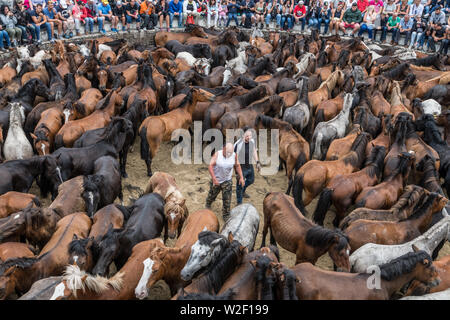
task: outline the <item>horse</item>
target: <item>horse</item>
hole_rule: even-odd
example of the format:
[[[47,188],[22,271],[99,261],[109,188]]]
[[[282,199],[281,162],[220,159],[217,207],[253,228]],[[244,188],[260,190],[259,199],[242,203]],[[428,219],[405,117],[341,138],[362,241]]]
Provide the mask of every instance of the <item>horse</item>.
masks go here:
[[[33,194],[17,192],[13,191],[10,191],[0,196],[0,218],[4,218],[12,214],[20,211],[26,208],[30,204],[35,207],[40,207],[41,204],[37,196],[33,195]]]
[[[41,118],[37,124],[34,133],[30,133],[30,135],[33,140],[33,144],[35,149],[39,155],[44,155],[49,154],[53,151],[54,141],[54,137],[63,125],[63,113],[58,107],[54,107],[44,111],[41,115]]]
[[[373,275],[368,270],[360,271],[360,273],[339,273],[331,271],[323,270],[308,263],[303,263],[295,266],[292,269],[300,280],[296,285],[298,298],[304,300],[387,300],[391,299],[393,295],[405,285],[413,280],[417,280],[427,285],[436,286],[440,280],[432,259],[426,252],[413,247],[414,252],[410,252],[380,266],[380,273],[379,286],[376,291],[367,284],[372,283],[370,277]]]
[[[24,294],[17,300],[49,300],[53,294],[55,287],[62,281],[62,276],[53,276],[55,277],[50,277],[39,280],[33,283],[30,289]]]
[[[43,170],[44,157],[34,156],[28,159],[18,160],[11,160],[0,164],[0,194],[3,194],[9,191],[15,191],[24,193],[28,193],[34,180],[40,176]]]
[[[378,146],[382,146],[386,148],[386,150],[389,150],[391,141],[390,136],[392,130],[392,126],[391,121],[392,115],[388,114],[388,115],[381,114],[381,133],[368,144],[366,148],[366,156],[370,156],[369,155],[373,147]]]
[[[153,239],[159,236],[164,228],[167,235],[167,230],[164,212],[164,199],[158,194],[152,193],[144,195],[138,199],[130,207],[122,207],[122,211],[129,211],[129,218],[126,223],[123,230],[112,230],[107,232],[97,244],[98,250],[98,258],[97,262],[92,270],[93,274],[104,275],[113,260],[118,269],[122,267],[131,255],[133,246],[142,241]]]
[[[83,118],[89,115],[94,112],[97,104],[103,97],[100,91],[96,88],[88,88],[81,93],[81,96],[75,103],[67,104],[63,110],[64,118],[64,122],[67,123],[67,122]]]
[[[274,245],[278,242],[285,249],[296,254],[296,264],[307,261],[315,264],[318,258],[327,252],[339,270],[350,271],[350,265],[348,260],[350,249],[347,236],[343,232],[338,229],[334,230],[330,230],[317,225],[306,218],[303,215],[295,206],[293,198],[279,192],[273,192],[266,195],[263,202],[264,216],[264,223],[261,247],[265,247],[265,239],[268,231],[270,228],[270,243]]]
[[[427,190],[431,192],[435,192],[445,196],[440,184],[440,177],[435,167],[435,160],[428,155],[426,155],[417,165],[417,170],[424,173],[418,184]]]
[[[49,88],[51,93],[54,98],[55,102],[61,99],[62,98],[65,91],[65,84],[63,79],[56,68],[56,67],[51,60],[52,59],[44,59],[43,63],[47,72],[49,76]]]
[[[402,113],[406,113],[411,115],[414,119],[414,116],[410,111],[404,104],[404,100],[401,91],[399,83],[395,80],[391,86],[391,91],[390,102],[391,106],[390,110],[390,114],[392,114],[394,121],[395,121],[398,115]]]
[[[322,225],[327,212],[332,203],[336,209],[336,216],[334,222],[334,226],[337,227],[342,218],[346,215],[347,210],[357,197],[360,192],[366,187],[376,184],[380,178],[382,173],[384,158],[386,152],[384,146],[377,146],[372,149],[372,153],[367,159],[365,167],[359,171],[345,175],[338,175],[331,179],[320,195],[317,207],[313,215],[313,219],[315,223]]]
[[[151,166],[152,160],[155,156],[162,141],[170,141],[172,132],[178,129],[188,129],[192,122],[192,114],[198,101],[211,101],[214,99],[213,95],[206,91],[194,88],[188,94],[178,108],[160,116],[151,116],[146,118],[142,123],[139,129],[139,135],[141,138],[141,159],[145,160],[147,167],[147,175],[152,176]]]
[[[412,101],[411,106],[415,119],[419,119],[422,116],[426,114],[430,114],[434,116],[435,117],[439,116],[441,113],[442,106],[435,100],[434,99],[430,99],[422,101],[418,98],[414,98]]]
[[[6,160],[14,160],[31,158],[33,155],[33,149],[25,134],[22,127],[24,123],[25,119],[25,115],[23,107],[18,103],[15,102],[11,103],[10,118],[10,122],[7,135],[3,147],[3,153]]]
[[[414,160],[414,153],[404,153],[399,154],[399,160],[398,167],[388,176],[384,177],[382,182],[374,186],[366,186],[358,195],[355,200],[356,207],[363,207],[371,209],[386,209],[391,207],[396,202],[403,191],[404,186],[406,183],[410,173],[412,164]]]
[[[56,231],[37,257],[11,259],[2,265],[2,272],[0,272],[0,290],[1,294],[0,299],[4,299],[11,295],[13,292],[24,293],[28,291],[34,282],[43,278],[60,274],[69,260],[67,248],[72,239],[74,234],[82,237],[86,237],[91,226],[91,220],[83,213],[76,213],[65,217],[58,221]]]
[[[176,40],[170,40],[165,44],[165,48],[167,49],[171,52],[176,55],[180,52],[181,52],[185,51],[190,53],[196,58],[204,58],[211,59],[212,57],[211,47],[207,44],[203,44],[197,43],[198,44],[187,45],[183,44]]]
[[[352,106],[353,98],[352,94],[346,93],[344,99],[344,103],[342,111],[334,118],[326,122],[321,122],[315,127],[314,132],[311,143],[311,158],[313,159],[322,160],[326,154],[331,141],[337,138],[342,138],[345,134],[346,128],[349,123],[350,110]]]
[[[177,33],[160,31],[155,34],[155,44],[159,47],[164,47],[167,42],[171,40],[177,40],[182,43],[186,42],[189,38],[193,37],[208,38],[208,36],[205,32],[202,27],[198,26],[194,26],[189,28],[186,26],[186,32]]]
[[[372,243],[390,245],[404,243],[413,239],[424,233],[430,225],[432,219],[432,215],[437,212],[442,210],[445,206],[448,200],[444,197],[436,193],[431,193],[420,207],[409,217],[405,220],[399,221],[387,221],[357,220],[347,226],[345,231],[349,238],[349,242],[353,252],[367,243]]]
[[[303,165],[297,172],[293,184],[293,194],[297,208],[304,214],[308,214],[304,206],[309,204],[326,186],[329,181],[335,176],[339,174],[348,174],[357,171],[361,166],[365,157],[365,149],[369,139],[368,133],[362,132],[355,140],[351,147],[351,151],[340,159],[331,161],[312,160]],[[306,194],[306,199],[303,199],[302,195],[303,189]]]
[[[148,253],[148,258],[144,260],[144,271],[135,290],[136,298],[143,299],[148,295],[148,288],[150,288],[158,281],[162,279],[168,284],[172,294],[173,295],[186,284],[180,277],[180,273],[187,261],[191,252],[191,248],[196,242],[199,234],[203,231],[208,231],[217,232],[219,228],[219,223],[217,218],[213,212],[207,209],[202,209],[192,213],[187,217],[184,228],[173,248],[161,246]]]
[[[254,246],[256,239],[257,231],[258,233],[260,219],[259,214],[257,210],[253,205],[249,204],[242,204],[237,206],[230,211],[230,217],[222,228],[220,235],[227,236],[230,232],[233,234],[233,238],[238,241],[250,251],[253,251]]]
[[[292,127],[289,123],[263,115],[259,115],[255,121],[255,128],[262,128],[279,129],[279,143],[280,155],[279,153],[280,160],[284,162],[286,170],[286,175],[288,176],[289,182],[287,193],[289,193],[292,186],[294,177],[296,173],[309,159],[309,143],[296,131]]]
[[[450,234],[449,235],[450,219],[447,213],[445,213],[445,217],[421,235],[410,241],[402,244],[392,245],[384,245],[372,243],[367,243],[352,253],[350,257],[350,263],[352,267],[352,272],[366,272],[368,267],[373,266],[378,266],[388,262],[400,256],[412,251],[411,249],[413,245],[431,255],[435,249],[439,246],[442,241],[448,241]]]
[[[399,113],[393,124],[392,134],[390,134],[391,146],[389,151],[387,155],[386,155],[384,168],[383,175],[385,177],[389,176],[398,168],[398,164],[400,160],[399,155],[403,152],[407,152],[406,145],[406,139],[407,123],[408,113]]]
[[[416,209],[422,205],[424,200],[429,194],[428,190],[416,185],[407,185],[404,189],[402,194],[394,205],[390,209],[384,210],[375,210],[367,208],[356,208],[341,221],[339,227],[344,230],[351,223],[359,219],[385,221],[399,221],[404,220],[411,216]]]
[[[144,194],[155,192],[162,196],[165,202],[165,206],[164,210],[167,222],[168,222],[168,237],[172,239],[176,238],[177,232],[180,236],[184,223],[187,218],[189,213],[186,204],[185,205],[186,200],[176,183],[175,178],[168,173],[160,172],[155,172],[149,180],[145,189]]]
[[[68,250],[69,257],[68,262],[70,265],[74,265],[78,266],[82,270],[88,271],[92,269],[94,262],[93,246],[95,245],[93,238],[87,238],[81,239],[75,234],[74,234],[71,242],[69,243]]]
[[[112,229],[121,229],[126,222],[129,218],[130,212],[127,210],[123,210],[122,206],[113,204],[111,204],[102,208],[95,213],[92,218],[93,222],[88,238],[92,237],[96,242],[100,241],[102,237]]]
[[[337,86],[342,86],[344,82],[344,74],[341,70],[336,70],[329,76],[327,80],[323,82],[317,90],[308,93],[308,99],[312,108],[314,109],[323,101],[329,100],[331,97],[331,93],[333,89]]]
[[[293,107],[286,108],[283,114],[283,121],[290,123],[297,132],[301,133],[305,130],[309,123],[311,117],[309,104],[308,97],[308,78],[301,76],[302,84],[301,89],[298,84],[297,87],[299,90],[298,98],[296,103]]]
[[[6,242],[0,244],[0,266],[5,262],[10,259],[19,258],[31,258],[35,256],[34,249],[27,244],[18,242]]]
[[[334,139],[330,144],[326,153],[325,160],[336,160],[340,158],[344,155],[349,152],[354,141],[361,132],[362,132],[360,124],[353,124],[351,129],[345,137],[338,139]]]

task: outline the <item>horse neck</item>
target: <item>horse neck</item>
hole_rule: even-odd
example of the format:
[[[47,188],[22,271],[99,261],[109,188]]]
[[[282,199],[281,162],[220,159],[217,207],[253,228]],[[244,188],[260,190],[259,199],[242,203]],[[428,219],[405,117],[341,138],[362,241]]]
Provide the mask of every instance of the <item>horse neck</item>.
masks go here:
[[[191,250],[191,246],[186,246],[181,249],[181,251],[177,253],[172,252],[168,252],[165,257],[163,263],[165,266],[165,271],[164,275],[162,279],[166,281],[180,281],[180,273],[182,269],[186,263],[189,257]]]
[[[391,102],[391,106],[403,105],[403,100],[399,91],[400,90],[395,89],[395,90],[392,95]]]
[[[116,101],[115,97],[112,96],[107,107],[103,109],[104,112],[111,116],[113,116],[116,112]],[[114,96],[114,93],[113,94]]]
[[[406,283],[408,283],[416,277],[416,270],[415,268],[412,272],[403,274],[397,277],[397,278],[390,281],[383,279],[381,279],[381,288],[387,293],[389,298],[396,292],[402,288]]]
[[[444,218],[429,229],[416,241],[413,243],[420,248],[428,248],[427,252],[431,253],[438,245],[442,240],[447,238],[449,234],[450,230],[450,218]]]
[[[335,87],[337,82],[337,73],[333,74],[335,75],[330,76],[330,77],[325,83],[327,87],[329,96],[330,96],[331,92]]]
[[[197,93],[193,93],[192,100],[193,101],[183,108],[192,116],[193,113],[195,109],[196,104],[197,106],[198,98]]]

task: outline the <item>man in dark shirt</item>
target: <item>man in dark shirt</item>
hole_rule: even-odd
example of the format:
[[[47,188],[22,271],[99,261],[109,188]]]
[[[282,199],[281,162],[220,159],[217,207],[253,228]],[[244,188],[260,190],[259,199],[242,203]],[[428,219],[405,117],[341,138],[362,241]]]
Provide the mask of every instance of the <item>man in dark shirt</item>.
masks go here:
[[[124,6],[121,0],[118,0],[115,4],[115,5],[112,9],[114,16],[116,16],[122,24],[122,31],[125,31],[126,29],[126,21],[125,14],[126,16],[125,9],[125,4]]]
[[[43,25],[46,29],[49,41],[52,41],[52,31],[50,23],[47,22],[47,18],[44,14],[42,10],[42,4],[37,4],[34,11],[30,11],[30,17],[32,22],[31,22],[35,30],[37,41],[39,43],[41,42],[40,37],[40,30]]]
[[[243,176],[246,184],[242,187],[238,181],[236,188],[237,205],[242,204],[242,198],[250,198],[245,192],[248,186],[254,183],[254,171],[253,164],[255,160],[256,162],[257,169],[259,173],[261,167],[258,158],[256,146],[255,142],[252,138],[252,132],[249,128],[245,128],[244,136],[235,143],[234,148],[241,166]]]
[[[445,39],[445,30],[440,23],[437,23],[435,26],[434,31],[433,29],[430,37],[429,35],[428,42],[428,47],[429,45],[428,52],[436,53],[436,49],[435,44]]]
[[[140,25],[139,6],[135,0],[130,0],[130,1],[126,6],[126,14],[127,30],[130,31],[130,25],[134,20],[136,23],[136,29],[138,30],[140,29]]]

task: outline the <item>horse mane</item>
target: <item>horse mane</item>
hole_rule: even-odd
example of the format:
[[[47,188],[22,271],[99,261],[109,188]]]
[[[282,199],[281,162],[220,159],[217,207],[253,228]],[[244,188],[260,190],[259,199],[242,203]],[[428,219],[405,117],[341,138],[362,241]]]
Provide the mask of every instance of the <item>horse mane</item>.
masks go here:
[[[318,62],[321,61],[321,63],[318,63],[317,66],[318,68],[323,67],[327,64],[327,57],[328,55],[326,51],[322,51],[318,53],[320,54],[319,55],[317,59]],[[325,62],[323,63],[322,64],[322,60],[324,60],[325,58]]]
[[[405,152],[403,152],[397,156],[401,159],[400,160],[397,166],[387,178],[386,176],[386,181],[391,179],[398,175],[399,174],[404,175],[406,172],[409,166],[409,153]]]
[[[350,51],[345,49],[343,49],[340,53],[338,57],[337,64],[338,67],[342,69],[345,67],[348,62],[348,58],[350,54]]]
[[[178,189],[173,188],[173,190],[172,191],[167,193],[165,197],[165,200],[164,211],[167,215],[169,212],[175,212],[175,213],[180,215],[183,217],[187,217],[188,214],[181,203],[183,203],[184,205],[185,199],[181,193]]]
[[[98,109],[98,110],[102,110],[104,109],[109,105],[111,97],[114,91],[110,91],[107,95],[104,102]]]
[[[419,183],[419,185],[423,186],[429,190],[444,195],[439,181],[440,179],[435,167],[435,160],[428,155],[425,155],[421,162],[423,163],[422,166],[423,175]]]
[[[397,78],[402,75],[405,71],[405,70],[409,68],[409,64],[407,63],[402,63],[394,67],[387,71],[385,71],[381,74],[384,76],[390,79]]]
[[[368,135],[370,134],[363,132],[357,136],[357,137],[352,144],[350,152],[345,156],[341,159],[343,160],[345,164],[349,164],[355,167],[359,167],[363,160],[365,155],[365,149],[367,144],[369,140]]]
[[[428,66],[432,65],[437,62],[439,63],[439,55],[437,54],[433,54],[435,55],[429,55],[423,58],[417,58],[411,61],[412,64],[420,66]]]
[[[403,91],[407,87],[411,85],[413,85],[416,80],[416,77],[414,73],[409,73],[405,78],[401,87],[401,91]]]
[[[423,203],[418,209],[418,210],[414,212],[411,216],[410,216],[405,220],[415,220],[421,217],[428,212],[429,208],[431,207],[436,199],[439,195],[438,193],[432,192],[431,192]]]
[[[68,251],[69,255],[72,254],[87,255],[86,246],[90,239],[88,238],[84,238],[86,239],[75,239],[70,242],[69,245]]]
[[[295,272],[287,268],[283,268],[282,274],[283,273],[285,277],[285,284],[283,290],[283,297],[281,298],[287,298],[287,297],[291,300],[298,300],[298,298],[296,292],[296,286],[297,278]]]
[[[225,237],[215,232],[211,231],[201,231],[198,235],[198,240],[200,244],[204,244],[208,245],[214,241],[220,238],[226,239]],[[229,242],[227,241],[226,241],[227,243]]]
[[[238,98],[240,100],[246,105],[250,104],[249,101],[255,101],[257,97],[258,99],[263,94],[265,95],[267,92],[267,90],[265,86],[257,86],[249,91],[249,92],[243,95],[235,97]],[[260,92],[263,91],[265,92]]]
[[[380,275],[383,280],[391,281],[401,276],[401,275],[409,273],[413,271],[419,261],[423,261],[424,259],[428,260],[431,265],[432,259],[429,254],[421,250],[417,252],[410,252],[380,266],[381,273]]]
[[[34,133],[36,137],[36,142],[43,141],[47,141],[48,143],[49,139],[48,138],[43,131],[39,130],[40,128],[45,129],[49,131],[50,131],[46,125],[42,123],[41,124],[38,129],[36,129]]]
[[[348,237],[342,230],[338,229],[331,230],[317,225],[308,230],[306,236],[305,240],[307,244],[313,247],[324,248],[328,247],[332,244],[336,242],[337,243],[337,250],[339,251],[343,249],[347,246],[349,241]],[[338,237],[337,242],[336,240],[336,236]]]
[[[419,199],[426,195],[425,189],[419,186],[413,185],[409,185],[404,188],[404,192],[403,193],[399,198],[397,202],[391,207],[391,211],[396,212],[398,212],[405,209],[409,207],[413,204],[415,203],[420,204]]]
[[[372,149],[371,153],[366,161],[366,168],[368,176],[372,177],[376,176],[379,177],[383,169],[386,150],[387,149],[383,146],[376,146]]]
[[[180,103],[175,109],[183,108],[185,106],[192,103],[193,101],[193,91],[191,88],[189,91]]]
[[[293,129],[292,125],[290,123],[280,120],[275,119],[269,116],[263,115],[264,114],[260,114],[256,117],[255,124],[255,125],[259,124],[260,121],[264,127],[269,128],[280,127],[278,128],[286,130],[288,131]]]
[[[262,292],[261,296],[261,300],[273,300],[273,288],[276,283],[276,279],[274,275],[267,277],[267,271],[270,267],[270,264],[272,261],[268,256],[265,255],[257,257],[256,261],[256,265],[257,271],[255,275],[256,287],[262,286],[261,290]]]
[[[96,275],[96,276],[91,275],[82,270],[76,265],[68,265],[63,275],[63,281],[66,281],[67,286],[69,290],[71,290],[76,298],[76,292],[81,289],[84,293],[87,289],[97,293],[95,294],[100,294],[107,290],[111,286],[114,290],[119,291],[122,289],[123,283],[123,279],[124,273],[119,271],[110,279]],[[84,276],[86,278],[83,280]]]
[[[26,257],[21,257],[19,258],[11,258],[0,264],[0,276],[2,276],[6,270],[10,269],[9,268],[14,266],[21,269],[25,269],[30,267],[40,259],[36,257],[30,257],[32,258]]]
[[[222,294],[220,295],[214,295],[206,293],[185,293],[183,288],[180,288],[181,292],[177,299],[178,300],[232,300],[234,296],[236,296],[237,292],[232,288],[229,289]]]

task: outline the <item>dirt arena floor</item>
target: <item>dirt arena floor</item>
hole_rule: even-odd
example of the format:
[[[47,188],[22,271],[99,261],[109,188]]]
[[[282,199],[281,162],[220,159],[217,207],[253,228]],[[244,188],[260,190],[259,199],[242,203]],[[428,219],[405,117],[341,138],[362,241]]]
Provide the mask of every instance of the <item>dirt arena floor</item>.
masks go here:
[[[206,164],[196,165],[176,165],[172,163],[170,156],[174,143],[163,143],[157,155],[153,161],[152,168],[153,172],[161,171],[169,173],[175,177],[177,183],[187,200],[187,206],[190,212],[204,208],[209,188],[210,175]],[[280,191],[285,192],[288,182],[284,170],[272,176],[262,176],[255,170],[255,182],[247,190],[250,199],[243,199],[244,203],[249,202],[256,207],[261,217],[255,248],[259,248],[261,243],[263,224],[263,199],[268,192]],[[140,138],[138,137],[133,147],[134,151],[128,154],[127,168],[128,178],[122,180],[124,199],[125,206],[131,204],[132,198],[137,198],[140,194],[135,190],[130,191],[126,186],[138,187],[143,190],[148,182],[145,163],[140,157]],[[148,299],[170,299],[170,291],[164,281],[160,281],[151,288]],[[295,255],[280,247],[280,261],[291,267],[295,264]],[[316,265],[329,270],[333,270],[332,260],[326,253],[317,261]],[[222,227],[223,221],[221,212],[222,204],[221,194],[212,205],[212,209],[216,214]],[[333,229],[332,222],[334,216],[333,206],[325,220],[325,226]],[[440,252],[440,256],[450,255],[450,246],[447,242]],[[233,188],[232,209],[236,204],[236,196],[235,192],[236,180],[233,174]],[[307,208],[310,216],[316,207],[317,197]],[[50,205],[50,197],[42,200],[43,205]],[[38,190],[34,184],[31,193],[39,194]],[[169,239],[167,244],[172,247],[175,241]],[[110,275],[115,272],[114,266],[112,266]],[[270,243],[268,235],[265,244]],[[116,202],[120,203],[117,198]]]

